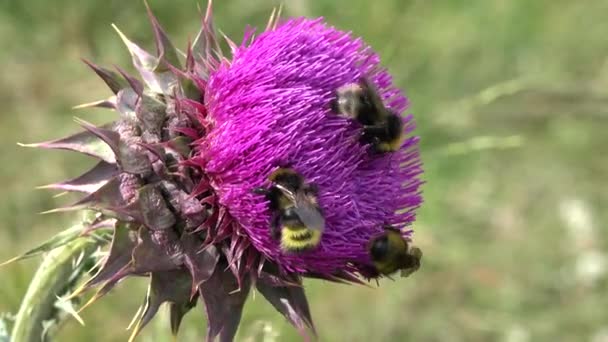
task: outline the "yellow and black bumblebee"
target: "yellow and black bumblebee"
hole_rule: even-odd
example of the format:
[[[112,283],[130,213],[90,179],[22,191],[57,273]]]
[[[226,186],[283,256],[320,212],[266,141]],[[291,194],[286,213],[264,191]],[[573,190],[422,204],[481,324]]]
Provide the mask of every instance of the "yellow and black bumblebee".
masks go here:
[[[387,224],[383,233],[372,238],[369,242],[367,248],[372,262],[378,273],[385,275],[389,275],[401,270],[401,276],[406,277],[418,270],[421,264],[422,252],[419,248],[410,245],[407,240],[403,238],[400,231]]]
[[[336,90],[334,99],[331,102],[331,108],[333,112],[358,122],[363,126],[361,138],[362,143],[370,144],[374,152],[381,153],[396,151],[400,148],[405,138],[403,123],[399,115],[393,111],[386,108],[376,88],[366,77],[361,77],[357,83],[350,83],[340,87]]]
[[[314,184],[307,183],[302,175],[290,168],[279,168],[271,174],[268,179],[272,182],[270,188],[254,188],[255,193],[265,195],[269,203],[269,208],[271,212],[270,232],[272,237],[280,241],[281,249],[286,252],[295,253],[314,249],[319,245],[325,226],[325,220],[317,199],[318,190]]]

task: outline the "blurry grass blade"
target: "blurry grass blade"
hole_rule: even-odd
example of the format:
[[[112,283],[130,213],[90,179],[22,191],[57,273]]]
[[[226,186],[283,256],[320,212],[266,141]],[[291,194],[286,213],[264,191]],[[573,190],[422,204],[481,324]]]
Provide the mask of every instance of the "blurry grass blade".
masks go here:
[[[83,227],[81,224],[78,224],[53,236],[53,237],[37,247],[30,250],[19,256],[13,258],[0,264],[0,267],[16,261],[36,256],[67,244],[74,240],[79,238]]]
[[[452,143],[443,148],[442,151],[449,155],[459,155],[477,151],[488,150],[498,150],[521,147],[524,143],[524,138],[519,135],[511,135],[513,136],[504,137],[482,136],[475,137],[463,142]]]
[[[495,101],[501,97],[510,95],[515,93],[521,90],[526,88],[530,83],[528,80],[519,78],[496,84],[485,89],[481,91],[474,96],[464,101],[471,107],[475,107],[487,105]]]
[[[10,337],[8,329],[5,318],[3,315],[0,315],[0,342],[10,342]]]

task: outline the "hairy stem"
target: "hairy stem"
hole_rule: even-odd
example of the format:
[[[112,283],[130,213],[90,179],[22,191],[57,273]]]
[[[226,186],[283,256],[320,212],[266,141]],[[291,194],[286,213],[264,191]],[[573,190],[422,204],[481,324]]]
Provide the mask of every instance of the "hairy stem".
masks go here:
[[[78,281],[90,268],[87,263],[100,245],[106,242],[98,236],[91,234],[90,236],[77,238],[70,242],[49,252],[45,257],[33,278],[24,297],[16,317],[12,333],[11,342],[32,342],[47,341],[52,333],[56,332],[58,326],[68,315],[57,307],[58,297],[68,294],[74,287]],[[83,227],[83,223],[77,226]]]

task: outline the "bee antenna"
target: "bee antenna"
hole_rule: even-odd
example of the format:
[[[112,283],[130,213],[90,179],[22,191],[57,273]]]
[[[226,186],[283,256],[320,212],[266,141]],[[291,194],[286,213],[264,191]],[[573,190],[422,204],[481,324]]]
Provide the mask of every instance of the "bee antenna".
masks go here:
[[[251,191],[252,193],[260,195],[264,195],[268,194],[269,190],[265,188],[261,187],[256,187],[258,188],[253,188]]]

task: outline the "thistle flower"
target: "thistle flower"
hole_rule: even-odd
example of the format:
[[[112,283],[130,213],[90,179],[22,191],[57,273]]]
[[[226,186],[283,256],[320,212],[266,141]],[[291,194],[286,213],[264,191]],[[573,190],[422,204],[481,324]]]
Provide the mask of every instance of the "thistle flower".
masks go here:
[[[253,286],[302,333],[314,327],[302,285],[302,277],[316,277],[333,281],[356,282],[381,276],[373,268],[365,245],[389,223],[409,239],[416,208],[421,204],[417,137],[408,137],[397,153],[369,154],[369,146],[359,143],[360,127],[355,123],[331,113],[329,104],[338,87],[367,76],[377,87],[387,107],[401,114],[407,107],[407,99],[392,84],[390,75],[380,67],[379,57],[361,40],[325,24],[322,19],[291,19],[280,22],[274,12],[265,31],[256,37],[253,29],[248,29],[240,46],[226,38],[233,57],[224,57],[215,33],[210,3],[199,34],[182,58],[148,8],[156,39],[157,54],[149,54],[119,32],[130,53],[143,82],[119,68],[115,71],[85,61],[115,93],[110,98],[81,106],[110,108],[119,114],[117,121],[98,127],[78,119],[84,131],[68,137],[31,146],[75,151],[97,158],[99,162],[89,171],[73,179],[45,187],[84,193],[84,197],[73,205],[53,211],[91,209],[100,213],[86,232],[110,226],[113,231],[112,245],[98,272],[77,293],[94,287],[99,288],[90,303],[109,292],[120,280],[133,275],[149,275],[150,285],[133,337],[147,324],[164,302],[170,303],[171,329],[176,334],[183,316],[201,299],[206,309],[208,321],[207,339],[231,340],[235,335],[248,292]],[[317,186],[327,226],[317,249],[295,254],[284,253],[269,233],[270,215],[265,197],[254,194],[251,189],[265,185],[269,174],[283,165],[292,167]],[[415,129],[411,115],[401,117],[408,135]]]

